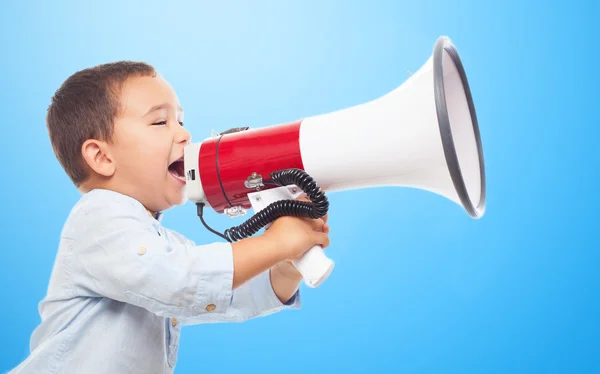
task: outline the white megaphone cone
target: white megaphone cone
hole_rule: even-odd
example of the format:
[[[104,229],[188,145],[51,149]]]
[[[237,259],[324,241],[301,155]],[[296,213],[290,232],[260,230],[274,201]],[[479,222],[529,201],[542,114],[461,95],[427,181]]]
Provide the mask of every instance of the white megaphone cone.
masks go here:
[[[439,194],[463,206],[472,217],[477,218],[483,214],[485,207],[485,180],[483,156],[475,110],[465,74],[457,53],[448,39],[440,38],[436,44],[433,56],[401,86],[379,99],[343,110],[305,119],[300,129],[300,143],[304,170],[315,179],[324,190],[331,191],[384,186],[401,186],[419,188]]]
[[[287,169],[301,170],[313,178],[322,191],[328,192],[388,186],[399,186],[423,189],[441,195],[462,206],[471,217],[478,218],[484,214],[486,186],[483,155],[475,109],[466,76],[456,49],[448,38],[442,36],[436,42],[432,56],[421,68],[397,89],[375,100],[349,108],[289,123],[257,129],[241,128],[233,129],[185,148],[185,161],[188,199],[233,216],[243,214],[250,206],[258,213],[274,202],[287,199],[295,199],[304,192],[309,194],[317,191],[306,191],[294,184],[271,188],[266,181],[274,177],[274,172]],[[318,245],[307,252],[302,259],[294,263],[309,286],[316,287],[326,279],[333,269],[333,263]],[[258,230],[246,226],[235,232],[238,238]]]

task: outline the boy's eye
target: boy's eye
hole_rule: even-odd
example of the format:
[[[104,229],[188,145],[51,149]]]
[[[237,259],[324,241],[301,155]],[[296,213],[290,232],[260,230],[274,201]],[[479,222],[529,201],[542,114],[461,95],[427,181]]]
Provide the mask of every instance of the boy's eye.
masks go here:
[[[158,122],[152,124],[154,125],[166,125],[167,123],[167,121],[160,121]],[[177,122],[182,126],[184,126],[184,122],[183,121],[179,121],[181,122]]]

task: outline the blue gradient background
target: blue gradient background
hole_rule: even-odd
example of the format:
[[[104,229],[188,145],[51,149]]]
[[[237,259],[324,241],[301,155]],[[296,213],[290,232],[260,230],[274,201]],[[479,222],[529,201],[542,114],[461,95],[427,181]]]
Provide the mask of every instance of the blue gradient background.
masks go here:
[[[198,2],[107,1],[92,3],[73,1],[4,1],[0,4],[0,106],[3,134],[0,145],[3,170],[1,227],[0,318],[3,322],[0,345],[0,372],[14,367],[27,356],[30,334],[39,322],[37,304],[45,294],[62,224],[79,196],[54,158],[43,122],[52,92],[74,71],[121,58],[151,62],[174,86],[186,111],[186,124],[197,142],[216,131],[242,125],[261,127],[340,109],[375,98],[400,85],[429,58],[437,36],[448,35],[456,44],[469,77],[480,122],[488,179],[488,211],[482,220],[472,220],[458,206],[438,196],[418,190],[383,188],[331,194],[332,245],[327,252],[338,263],[334,275],[318,290],[303,288],[304,308],[238,324],[204,325],[183,329],[177,373],[513,373],[588,373],[600,371],[600,296],[598,240],[599,97],[598,46],[600,7],[597,2],[571,1],[561,5],[538,1],[503,1],[493,5],[471,0],[447,2],[435,1],[314,1]],[[218,240],[201,226],[191,203],[168,212],[163,222],[200,243]],[[210,212],[207,220],[221,229],[240,223]]]

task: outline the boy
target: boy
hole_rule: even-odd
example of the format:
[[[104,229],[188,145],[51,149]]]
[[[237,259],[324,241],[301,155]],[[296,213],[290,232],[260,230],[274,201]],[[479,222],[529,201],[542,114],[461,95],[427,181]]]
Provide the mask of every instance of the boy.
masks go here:
[[[185,181],[177,170],[190,136],[183,126],[183,112],[171,86],[146,63],[116,62],[81,71],[68,78],[56,93],[48,110],[47,125],[51,142],[58,160],[72,181],[83,195],[72,210],[61,233],[60,245],[46,296],[39,306],[42,322],[31,335],[31,355],[13,371],[19,373],[173,373],[176,364],[181,326],[214,322],[241,321],[300,306],[298,287],[302,279],[290,262],[316,244],[329,246],[327,218],[315,220],[287,217],[279,218],[264,234],[236,242],[199,245],[160,225],[160,213],[185,201]]]

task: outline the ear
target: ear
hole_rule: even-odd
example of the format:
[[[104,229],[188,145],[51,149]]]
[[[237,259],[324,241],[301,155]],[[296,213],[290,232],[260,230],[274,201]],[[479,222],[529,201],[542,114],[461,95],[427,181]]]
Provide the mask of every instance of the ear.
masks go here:
[[[104,142],[93,139],[89,139],[84,142],[81,149],[83,158],[90,168],[96,173],[105,177],[109,177],[113,175],[116,167],[115,163],[110,154],[108,145]]]

